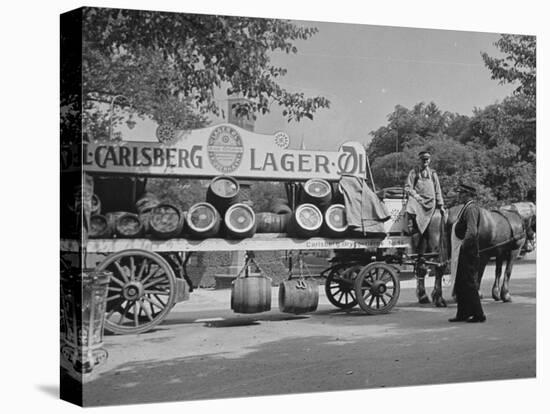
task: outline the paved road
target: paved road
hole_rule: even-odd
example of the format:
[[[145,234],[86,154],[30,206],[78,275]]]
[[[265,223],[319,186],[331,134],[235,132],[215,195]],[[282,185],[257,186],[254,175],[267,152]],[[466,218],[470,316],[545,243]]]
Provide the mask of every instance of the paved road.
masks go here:
[[[247,315],[235,314],[229,310],[229,291],[199,291],[191,293],[191,300],[177,305],[164,323],[153,332],[127,336],[107,336],[105,342],[110,354],[107,364],[96,372],[96,377],[85,388],[84,400],[87,405],[121,404],[323,391],[518,378],[535,377],[535,263],[525,261],[515,267],[512,285],[513,303],[504,304],[490,299],[491,276],[484,279],[483,290],[487,298],[482,301],[489,320],[483,324],[451,324],[446,321],[457,311],[453,303],[446,309],[436,309],[429,305],[417,305],[414,296],[413,281],[404,281],[399,304],[390,315],[368,316],[359,311],[345,312],[334,309],[321,294],[319,308],[313,315],[297,316],[279,313],[276,301],[272,302],[274,310],[263,314]],[[495,268],[489,267],[487,275]]]

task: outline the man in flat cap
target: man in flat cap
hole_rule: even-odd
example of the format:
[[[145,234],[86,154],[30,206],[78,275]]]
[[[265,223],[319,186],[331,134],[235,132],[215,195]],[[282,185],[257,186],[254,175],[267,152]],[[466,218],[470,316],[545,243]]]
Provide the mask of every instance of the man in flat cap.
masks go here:
[[[430,238],[433,245],[434,243],[434,235],[430,236],[429,225],[436,210],[440,211],[442,217],[444,217],[444,204],[438,177],[435,171],[429,167],[431,155],[428,151],[422,151],[418,153],[419,159],[419,166],[412,169],[409,173],[405,183],[405,191],[408,195],[406,208],[408,229],[412,239],[412,246],[415,252],[419,254],[423,254],[429,251],[436,251],[440,246],[430,246]],[[420,303],[429,303],[429,299],[425,292],[424,281],[428,268],[420,261],[417,270],[417,288],[416,293]],[[432,232],[440,231],[438,229],[433,229]]]
[[[459,214],[455,226],[453,227],[455,236],[462,241],[458,256],[458,262],[454,287],[454,292],[456,296],[457,306],[457,312],[455,317],[449,320],[449,322],[485,322],[486,317],[483,311],[478,291],[478,276],[480,256],[479,253],[479,236],[480,208],[474,201],[477,192],[475,187],[465,184],[460,184],[457,190],[458,194],[458,202],[464,205]]]

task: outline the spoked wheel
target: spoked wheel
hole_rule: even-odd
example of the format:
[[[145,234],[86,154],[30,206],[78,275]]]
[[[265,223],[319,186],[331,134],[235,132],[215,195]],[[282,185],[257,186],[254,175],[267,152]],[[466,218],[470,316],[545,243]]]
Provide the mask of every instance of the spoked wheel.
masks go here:
[[[98,270],[108,270],[112,273],[107,300],[105,329],[110,332],[120,334],[134,334],[146,332],[161,322],[166,316],[175,303],[176,293],[176,280],[172,269],[160,255],[149,251],[134,249],[111,254],[98,266]]]
[[[325,291],[328,299],[333,305],[342,309],[350,309],[357,305],[357,302],[354,289],[354,279],[357,275],[363,266],[361,265],[356,265],[349,267],[349,264],[343,264],[333,268],[333,269],[328,275],[325,284]]]
[[[400,292],[400,283],[395,269],[391,266],[384,263],[379,263],[375,262],[367,265],[361,270],[355,279],[355,293],[360,307],[368,314],[374,315],[387,313],[396,305]]]

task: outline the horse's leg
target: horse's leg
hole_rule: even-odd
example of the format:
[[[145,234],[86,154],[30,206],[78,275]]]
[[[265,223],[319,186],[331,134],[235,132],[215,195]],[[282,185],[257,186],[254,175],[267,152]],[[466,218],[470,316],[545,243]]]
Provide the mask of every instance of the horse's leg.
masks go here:
[[[443,220],[443,216],[440,212],[436,212],[433,217],[429,227],[429,252],[436,252],[440,253],[441,225],[442,225],[441,220]],[[444,272],[444,266],[440,265],[441,266],[435,266],[435,279],[434,288],[431,294],[432,301],[436,307],[446,307],[447,304],[443,297],[442,281]]]
[[[436,307],[447,307],[447,304],[443,297],[442,291],[442,286],[443,272],[444,268],[441,266],[435,266],[435,281],[434,288],[432,292],[432,300]]]
[[[500,293],[500,297],[503,302],[511,302],[512,300],[511,295],[509,291],[509,281],[511,276],[513,265],[519,254],[521,249],[513,250],[508,254],[504,278],[503,277],[502,287]]]
[[[415,268],[416,272],[417,285],[416,290],[416,295],[420,304],[426,304],[430,302],[430,300],[425,290],[425,277],[428,270],[426,265],[422,259],[417,261]],[[418,246],[417,251],[419,256],[425,254],[426,250],[426,243],[425,236],[417,232],[413,237],[413,243],[417,240],[416,246]],[[418,237],[415,241],[416,236]]]
[[[503,255],[501,251],[497,252],[496,259],[495,278],[492,289],[492,296],[495,301],[499,301],[500,299],[500,280],[502,273],[502,272]]]
[[[489,260],[489,255],[483,254],[480,257],[479,265],[478,270],[478,277],[477,281],[478,293],[481,300],[483,297],[481,291],[481,283],[484,273],[487,264]]]

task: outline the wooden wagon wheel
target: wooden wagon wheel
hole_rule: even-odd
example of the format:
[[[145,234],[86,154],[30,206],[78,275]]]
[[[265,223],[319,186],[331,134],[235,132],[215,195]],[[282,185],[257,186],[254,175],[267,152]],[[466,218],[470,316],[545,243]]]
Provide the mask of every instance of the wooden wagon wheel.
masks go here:
[[[159,254],[139,249],[131,249],[111,254],[98,266],[97,270],[107,270],[113,272],[108,292],[105,325],[105,329],[110,332],[120,334],[133,334],[142,333],[149,330],[161,322],[166,316],[175,303],[176,295],[176,279],[173,271],[169,264]]]
[[[364,267],[359,273],[355,279],[355,293],[360,307],[368,314],[374,315],[387,313],[396,305],[400,292],[400,283],[395,268],[387,264],[378,262],[373,262]]]
[[[341,264],[334,267],[328,275],[325,284],[325,288],[326,296],[333,305],[342,309],[350,309],[357,305],[357,302],[354,289],[354,279],[362,268],[362,265],[354,265],[350,267],[349,264]]]

